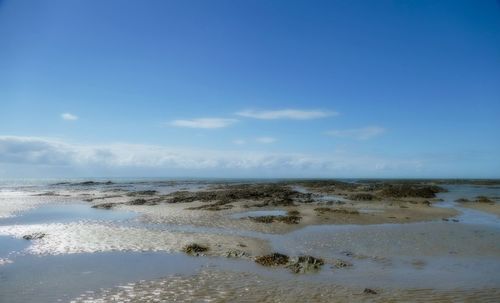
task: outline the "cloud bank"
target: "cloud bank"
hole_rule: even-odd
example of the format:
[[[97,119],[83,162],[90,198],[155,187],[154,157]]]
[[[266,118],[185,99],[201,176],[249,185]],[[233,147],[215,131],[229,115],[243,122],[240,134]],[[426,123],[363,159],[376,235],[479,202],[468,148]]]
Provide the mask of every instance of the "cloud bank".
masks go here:
[[[284,110],[265,110],[261,111],[253,110],[246,110],[238,112],[236,114],[243,117],[250,118],[265,120],[285,119],[300,120],[306,120],[315,119],[338,115],[338,113],[330,111],[314,110],[282,109]]]
[[[367,175],[404,169],[416,170],[422,165],[421,161],[404,159],[400,160],[364,155],[360,155],[339,151],[332,152],[327,155],[320,155],[297,153],[274,153],[240,150],[204,150],[185,148],[176,148],[163,146],[119,143],[113,144],[76,144],[48,138],[30,137],[0,136],[0,172],[7,176],[15,172],[17,166],[28,167],[39,172],[44,172],[56,168],[63,172],[67,169],[77,173],[86,172],[130,176],[158,175],[167,176],[184,172],[202,176],[204,175],[224,177],[238,176],[242,175],[284,177]]]
[[[223,128],[228,126],[238,121],[235,119],[213,118],[197,118],[199,119],[179,120],[173,120],[170,125],[178,127],[196,128],[209,129]]]

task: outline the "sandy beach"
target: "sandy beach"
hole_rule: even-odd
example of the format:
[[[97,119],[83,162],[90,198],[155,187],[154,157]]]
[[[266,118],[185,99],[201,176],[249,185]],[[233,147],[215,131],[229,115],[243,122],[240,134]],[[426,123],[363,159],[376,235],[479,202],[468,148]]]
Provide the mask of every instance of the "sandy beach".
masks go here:
[[[218,181],[179,181],[107,181],[71,181],[32,186],[3,186],[0,200],[0,241],[8,248],[1,251],[0,271],[4,272],[0,298],[9,302],[52,302],[55,298],[72,302],[149,302],[178,300],[183,301],[289,302],[408,301],[489,301],[499,295],[500,241],[497,189],[494,185],[449,184],[432,181],[363,180],[355,181],[324,180]],[[73,283],[60,293],[43,286],[25,289],[26,281],[14,275],[24,266],[44,268],[73,255],[77,260],[67,265],[73,268],[90,261],[108,266],[130,267],[126,272],[107,279],[107,287],[83,281]],[[144,267],[179,258],[176,265],[136,275],[126,260],[132,256]],[[89,270],[91,276],[103,276],[99,269]],[[116,256],[111,264],[106,261],[110,255]]]

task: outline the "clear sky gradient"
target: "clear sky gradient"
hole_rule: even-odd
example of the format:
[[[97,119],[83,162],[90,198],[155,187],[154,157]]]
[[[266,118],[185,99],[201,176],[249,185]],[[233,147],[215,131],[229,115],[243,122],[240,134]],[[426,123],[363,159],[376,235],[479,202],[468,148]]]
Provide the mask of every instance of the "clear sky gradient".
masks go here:
[[[500,177],[500,3],[494,0],[468,1],[451,0],[385,1],[102,1],[98,0],[0,1],[0,177],[160,176],[177,177]]]

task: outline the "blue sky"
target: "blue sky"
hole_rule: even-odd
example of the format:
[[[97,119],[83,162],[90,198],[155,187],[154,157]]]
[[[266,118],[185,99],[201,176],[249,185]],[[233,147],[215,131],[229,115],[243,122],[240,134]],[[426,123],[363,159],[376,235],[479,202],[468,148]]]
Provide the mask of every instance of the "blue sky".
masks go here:
[[[193,177],[500,177],[500,5],[498,1],[202,1],[99,1],[95,0],[9,1],[0,1],[0,177],[156,176]]]

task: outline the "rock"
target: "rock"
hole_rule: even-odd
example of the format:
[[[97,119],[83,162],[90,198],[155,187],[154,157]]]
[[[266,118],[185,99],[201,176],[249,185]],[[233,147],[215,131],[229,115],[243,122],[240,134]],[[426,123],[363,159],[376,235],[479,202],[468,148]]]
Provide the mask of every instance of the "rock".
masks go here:
[[[317,271],[324,265],[324,261],[322,259],[313,257],[311,256],[299,256],[298,260],[287,266],[292,272],[297,273],[305,273]]]
[[[49,191],[47,192],[36,194],[31,195],[33,196],[60,196],[60,194],[56,193],[53,191]]]
[[[348,191],[356,190],[361,185],[354,183],[350,182],[346,182],[335,180],[305,180],[297,184],[299,184],[309,189],[324,193],[335,193],[339,190],[350,190]]]
[[[144,198],[137,198],[139,199],[135,199],[128,202],[125,204],[132,205],[156,205],[157,203],[155,201],[143,199]]]
[[[204,255],[202,253],[206,252],[210,249],[206,246],[200,245],[201,244],[192,243],[183,248],[183,251],[188,254],[196,256],[200,256]]]
[[[23,239],[28,240],[32,240],[41,239],[47,235],[44,233],[38,232],[34,232],[36,233],[25,235],[24,234]]]
[[[263,216],[251,217],[253,216],[248,217],[248,219],[261,223],[267,223],[280,222],[288,224],[298,224],[302,218],[299,216],[293,216],[290,215],[286,216]]]
[[[378,292],[374,290],[369,288],[365,288],[363,292],[365,294],[374,294],[372,295],[378,294]]]
[[[13,261],[9,259],[5,258],[0,258],[0,266],[13,263]]]
[[[226,254],[226,257],[229,258],[237,258],[248,257],[248,254],[246,252],[239,250],[235,249],[231,249],[233,250],[229,250]]]
[[[77,185],[87,186],[99,184],[98,182],[90,181],[85,181],[83,182],[77,183]]]
[[[448,222],[450,220],[447,218],[442,218],[442,220]]]
[[[100,203],[102,204],[97,204],[92,206],[92,208],[101,209],[112,209],[110,208],[114,207],[115,203]]]
[[[256,222],[263,223],[270,223],[274,222],[277,216],[259,216],[253,217],[255,216],[249,216],[248,219],[249,219]]]
[[[303,217],[293,215],[290,215],[286,216],[277,216],[276,220],[280,222],[282,222],[288,224],[298,224],[302,218]]]
[[[297,216],[301,213],[297,210],[291,210],[287,212],[288,216]]]
[[[320,207],[316,208],[313,210],[321,214],[328,212],[332,211],[331,210],[331,208],[327,207]]]
[[[477,198],[476,196],[475,202],[482,203],[495,203],[492,200],[485,196],[478,196]]]
[[[456,202],[463,203],[469,202],[471,201],[465,198],[460,198],[454,201]]]
[[[334,263],[334,267],[339,268],[339,269],[342,268],[352,267],[353,265],[353,264],[347,261],[339,259],[336,259]]]
[[[348,199],[354,201],[371,201],[376,199],[377,198],[373,195],[368,193],[359,193],[355,194],[352,194],[348,196]]]
[[[261,265],[266,266],[278,266],[287,264],[290,258],[286,255],[278,253],[274,253],[269,255],[260,256],[255,259],[255,262]]]
[[[358,215],[360,214],[359,211],[358,211],[354,209],[351,210],[343,208],[332,208],[334,209],[327,207],[321,207],[313,209],[317,212],[321,214],[324,214],[329,212],[334,213],[345,214],[354,215]]]
[[[140,191],[130,192],[126,194],[126,195],[130,197],[141,196],[150,196],[158,194],[158,191],[154,190],[142,190],[144,191]]]
[[[190,207],[185,209],[190,210],[201,210],[218,211],[232,209],[234,206],[230,204],[220,203],[221,202],[216,202],[216,203],[198,206],[196,207]]]
[[[348,257],[352,257],[355,256],[355,253],[354,253],[350,251],[343,251],[340,253]]]
[[[115,184],[111,181],[102,182],[88,181],[83,181],[85,182],[73,183],[70,185],[85,186],[103,185],[108,185]]]

